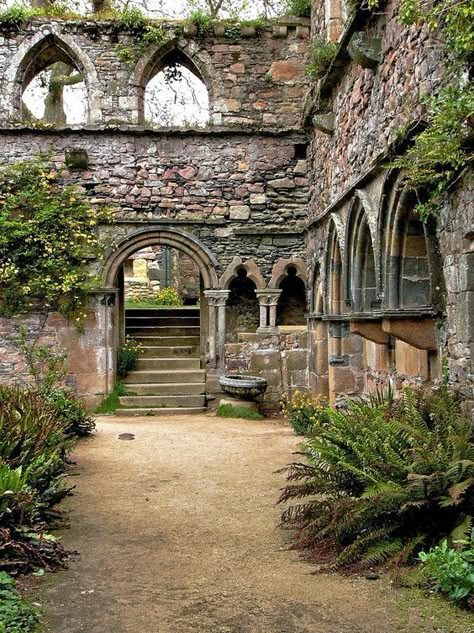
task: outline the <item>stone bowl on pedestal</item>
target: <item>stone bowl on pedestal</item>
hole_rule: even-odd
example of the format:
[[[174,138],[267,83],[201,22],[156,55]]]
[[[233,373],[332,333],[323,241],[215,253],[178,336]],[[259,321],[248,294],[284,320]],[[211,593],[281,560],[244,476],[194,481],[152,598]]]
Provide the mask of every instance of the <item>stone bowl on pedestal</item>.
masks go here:
[[[221,376],[219,380],[222,390],[234,400],[238,403],[243,404],[246,402],[250,403],[260,396],[264,394],[267,388],[267,381],[263,378],[256,376],[251,376],[232,374],[226,374],[228,375]]]

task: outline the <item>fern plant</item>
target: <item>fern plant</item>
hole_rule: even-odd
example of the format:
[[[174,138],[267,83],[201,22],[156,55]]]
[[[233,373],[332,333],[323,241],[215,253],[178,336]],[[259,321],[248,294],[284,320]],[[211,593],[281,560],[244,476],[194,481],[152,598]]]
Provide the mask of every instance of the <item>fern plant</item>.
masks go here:
[[[304,444],[301,453],[306,461],[290,464],[285,470],[289,483],[282,493],[280,502],[291,502],[282,515],[282,525],[297,529],[299,546],[313,548],[314,553],[331,550],[331,563],[335,568],[372,566],[391,559],[400,564],[413,560],[421,549],[437,543],[443,538],[460,538],[470,530],[474,513],[474,444],[471,423],[463,415],[459,401],[445,386],[434,392],[408,389],[396,401],[390,394],[383,398],[379,396],[367,401],[351,401],[345,410],[327,409],[328,422],[316,427],[312,437]]]

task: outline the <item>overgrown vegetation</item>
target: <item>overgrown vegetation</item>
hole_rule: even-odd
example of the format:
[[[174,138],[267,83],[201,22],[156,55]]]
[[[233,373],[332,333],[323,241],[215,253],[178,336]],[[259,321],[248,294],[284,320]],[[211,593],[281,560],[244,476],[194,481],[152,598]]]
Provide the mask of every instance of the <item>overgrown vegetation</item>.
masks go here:
[[[140,344],[133,339],[127,337],[125,343],[119,347],[117,354],[117,373],[119,377],[124,378],[128,373],[136,368],[138,361],[140,348]]]
[[[218,407],[216,415],[219,417],[230,418],[234,418],[254,420],[261,420],[265,417],[257,411],[243,406],[235,406],[231,404],[222,404]]]
[[[132,31],[134,36],[133,42],[129,44],[120,43],[115,48],[117,55],[121,61],[129,65],[134,65],[151,44],[163,44],[170,38],[169,34],[159,25],[150,20],[136,7],[131,8],[127,8],[116,14],[116,20],[123,29]]]
[[[29,339],[26,330],[22,329],[15,343],[22,354],[31,379],[31,386],[0,386],[0,568],[15,573],[23,573],[39,569],[53,570],[62,565],[66,553],[57,539],[46,532],[48,524],[57,520],[60,515],[52,509],[69,491],[63,482],[68,463],[68,456],[76,436],[90,433],[94,427],[94,423],[81,403],[62,386],[65,373],[65,357]]]
[[[67,357],[65,353],[59,352],[38,343],[38,340],[29,336],[28,331],[25,327],[21,327],[18,335],[13,342],[22,355],[29,375],[32,380],[34,389],[54,411],[58,419],[63,423],[66,434],[74,436],[85,436],[93,432],[95,428],[95,424],[82,402],[77,399],[73,392],[64,387],[67,372],[66,363]]]
[[[422,562],[422,575],[433,589],[443,594],[449,599],[458,604],[474,606],[474,528],[469,539],[454,540],[454,547],[449,547],[448,542],[445,538],[442,543],[426,552],[420,552],[419,557]]]
[[[472,162],[472,118],[474,114],[474,89],[467,78],[468,72],[467,67],[474,53],[474,3],[455,0],[432,3],[425,0],[401,0],[399,17],[402,24],[409,25],[425,23],[436,38],[444,43],[447,60],[446,75],[438,93],[425,99],[426,113],[424,117],[425,129],[417,135],[407,153],[397,158],[393,164],[406,172],[406,186],[419,194],[417,210],[421,217],[425,219],[436,212],[446,190],[460,172]]]
[[[309,17],[311,14],[311,0],[287,0],[285,4],[285,12],[289,15],[300,17]]]
[[[74,19],[83,17],[66,2],[46,2],[42,7],[27,6],[29,5],[15,3],[0,12],[0,27],[9,28],[17,28],[35,18],[53,18]]]
[[[0,173],[0,314],[4,316],[14,316],[33,310],[56,310],[74,319],[79,327],[87,315],[84,310],[87,294],[97,286],[97,280],[90,274],[90,257],[101,257],[103,248],[96,234],[97,224],[110,220],[110,210],[93,208],[75,186],[59,183],[60,173],[49,165],[43,157],[5,167]]]
[[[312,79],[321,79],[326,73],[335,56],[337,48],[334,42],[325,40],[320,36],[316,36],[312,39],[309,51],[310,57],[310,63],[306,68],[306,72]]]
[[[95,412],[97,414],[107,414],[114,413],[121,406],[119,398],[122,396],[131,395],[126,389],[123,383],[118,381],[115,385],[113,389],[97,408]]]
[[[20,595],[16,589],[15,582],[7,573],[0,571],[0,633],[31,633],[36,630],[37,625],[39,621],[39,615]]]
[[[183,302],[182,298],[178,290],[171,287],[160,289],[156,294],[155,301],[156,305],[161,306],[182,306]]]
[[[306,461],[290,464],[285,470],[289,483],[282,493],[280,502],[298,501],[285,510],[282,517],[283,525],[297,530],[299,547],[310,549],[314,557],[336,568],[361,568],[389,561],[401,564],[414,561],[420,550],[437,544],[444,538],[452,540],[461,538],[471,530],[474,513],[474,445],[472,424],[463,414],[459,400],[445,385],[436,390],[406,389],[397,400],[390,394],[373,394],[369,401],[359,400],[350,401],[345,409],[326,409],[327,421],[323,418],[315,426],[311,437],[304,443],[300,454]]]
[[[290,397],[281,399],[282,413],[287,417],[288,421],[297,435],[310,435],[317,426],[323,422],[328,420],[326,402],[320,399],[312,397],[310,394],[304,393],[296,389]]]

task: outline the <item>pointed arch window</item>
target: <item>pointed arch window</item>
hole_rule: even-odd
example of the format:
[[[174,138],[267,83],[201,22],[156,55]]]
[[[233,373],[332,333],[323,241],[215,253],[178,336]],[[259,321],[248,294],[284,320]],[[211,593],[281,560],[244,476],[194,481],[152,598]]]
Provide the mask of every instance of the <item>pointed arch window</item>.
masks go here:
[[[210,116],[209,93],[203,77],[197,67],[187,55],[177,48],[166,53],[155,63],[149,66],[146,72],[143,89],[143,105],[141,114],[142,122],[151,127],[204,127],[208,125]]]
[[[40,42],[30,50],[23,61],[18,78],[21,85],[21,119],[26,122],[39,122],[56,126],[79,124],[85,124],[88,120],[88,96],[84,72],[74,55],[65,44],[53,36],[49,36]]]
[[[347,259],[346,269],[347,289],[347,299],[354,312],[370,312],[379,306],[377,298],[376,268],[374,251],[371,233],[366,214],[360,203],[356,203],[348,224],[347,242],[349,255]]]

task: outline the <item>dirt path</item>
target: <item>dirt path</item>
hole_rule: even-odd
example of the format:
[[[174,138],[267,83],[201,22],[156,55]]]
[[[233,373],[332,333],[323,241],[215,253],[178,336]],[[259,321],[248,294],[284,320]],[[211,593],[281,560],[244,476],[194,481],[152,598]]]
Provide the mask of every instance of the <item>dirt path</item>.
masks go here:
[[[311,574],[313,568],[284,546],[287,535],[276,528],[279,511],[274,504],[283,478],[273,472],[288,462],[298,442],[286,427],[274,422],[250,422],[198,416],[181,418],[100,419],[96,438],[82,442],[75,455],[81,475],[77,480],[77,492],[66,504],[71,510],[71,528],[64,533],[65,545],[80,552],[67,571],[41,578],[39,591],[46,615],[45,631],[60,633],[378,633],[445,631],[471,632],[464,615],[455,621],[455,628],[443,628],[416,605],[399,608],[400,592],[390,589],[387,582]],[[134,441],[120,441],[118,435],[129,432],[136,434]]]

